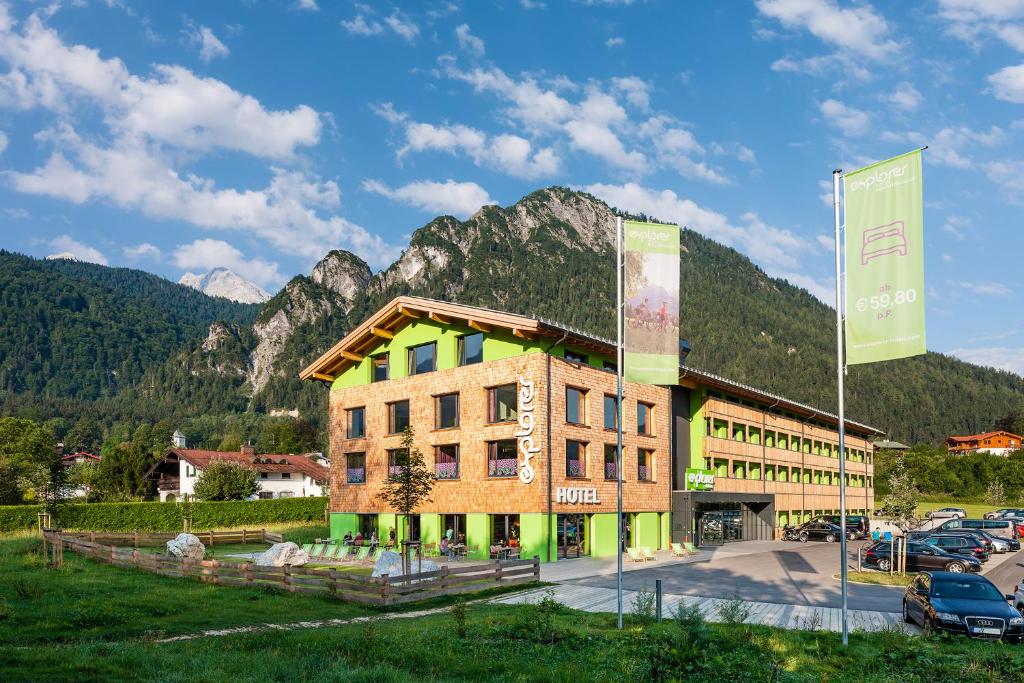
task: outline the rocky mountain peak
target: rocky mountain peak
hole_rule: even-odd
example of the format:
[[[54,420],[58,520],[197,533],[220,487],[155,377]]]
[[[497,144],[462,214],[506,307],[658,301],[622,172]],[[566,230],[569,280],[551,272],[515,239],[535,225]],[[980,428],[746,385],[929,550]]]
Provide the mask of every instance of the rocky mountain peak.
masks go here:
[[[341,250],[332,250],[314,267],[311,273],[312,281],[324,288],[337,294],[347,303],[344,307],[347,312],[351,307],[351,303],[358,294],[365,291],[372,278],[372,273],[368,265],[359,257],[347,251]]]
[[[188,272],[184,273],[180,279],[179,284],[194,288],[210,296],[216,296],[226,298],[241,303],[264,303],[272,297],[260,287],[227,268],[218,267],[205,274],[199,274]]]

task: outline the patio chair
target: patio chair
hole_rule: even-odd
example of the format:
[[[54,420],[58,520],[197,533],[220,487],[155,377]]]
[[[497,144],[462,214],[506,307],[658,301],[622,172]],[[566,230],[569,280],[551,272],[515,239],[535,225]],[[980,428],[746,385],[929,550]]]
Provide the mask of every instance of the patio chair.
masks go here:
[[[479,546],[473,545],[475,546],[465,546],[459,550],[458,556],[459,556],[461,560],[468,560],[470,555],[476,556],[479,552]]]
[[[312,556],[314,544],[310,543],[309,543],[302,545],[302,549]]]
[[[516,560],[520,559],[521,549],[518,545],[508,550],[506,555],[506,559],[512,560]]]
[[[423,556],[428,557],[434,557],[438,556],[437,543],[427,543],[423,545]]]
[[[645,561],[656,560],[657,558],[651,547],[645,546],[641,548],[641,552],[642,556]]]
[[[502,554],[501,550],[498,546],[492,545],[489,548],[489,559],[499,559]]]
[[[367,557],[367,561],[371,563],[375,563],[378,558],[383,550],[383,548],[379,545],[371,548],[371,550]]]
[[[308,551],[312,559],[313,558],[320,558],[323,554],[326,549],[326,544],[318,543],[319,544],[314,544],[312,550]]]
[[[365,561],[369,554],[370,550],[370,546],[360,546],[355,554],[355,561],[360,562]]]
[[[683,546],[685,550],[691,554],[698,554],[699,552],[698,548],[691,542],[683,542]]]
[[[626,551],[631,561],[640,563],[644,562],[644,559],[640,552],[637,548],[626,548]]]
[[[327,548],[323,555],[323,559],[331,560],[335,560],[344,547],[339,544],[329,544]]]
[[[690,554],[683,546],[681,543],[674,542],[670,544],[671,553],[675,557],[688,557]]]

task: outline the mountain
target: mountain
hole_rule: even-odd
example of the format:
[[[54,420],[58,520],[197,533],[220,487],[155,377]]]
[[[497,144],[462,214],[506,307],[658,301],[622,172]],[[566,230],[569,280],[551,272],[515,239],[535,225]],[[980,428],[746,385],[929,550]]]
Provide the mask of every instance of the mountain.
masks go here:
[[[211,297],[222,297],[239,303],[254,304],[261,304],[266,302],[272,297],[257,285],[245,279],[236,273],[226,268],[216,268],[205,274],[195,274],[187,271],[180,279],[178,283],[200,291]]]
[[[407,294],[450,300],[547,318],[605,337],[614,337],[614,230],[617,211],[591,195],[556,187],[536,191],[509,207],[486,206],[466,221],[440,215],[413,233],[409,246],[393,265],[375,275],[359,257],[340,250],[329,252],[308,276],[298,275],[260,308],[203,297],[204,302],[223,302],[222,314],[194,321],[189,334],[157,337],[154,349],[149,345],[151,333],[128,307],[118,326],[132,328],[147,360],[131,364],[133,383],[118,383],[117,399],[110,402],[108,421],[125,415],[152,420],[208,413],[294,409],[318,425],[325,424],[327,392],[318,384],[299,382],[298,372],[393,296]],[[687,363],[830,411],[835,411],[834,312],[803,289],[767,275],[743,255],[684,228],[681,233],[680,311],[681,333],[693,346]],[[851,368],[847,380],[847,415],[885,430],[898,441],[939,441],[950,433],[982,431],[1012,410],[1024,408],[1024,379],[1011,373],[975,366],[942,354],[930,353],[919,357]],[[73,316],[58,324],[51,316],[68,308],[50,295],[52,305],[32,314],[53,322],[44,333],[60,338],[65,358],[59,366],[66,382],[81,372],[90,377],[111,364],[87,350],[76,365],[75,336],[66,332],[85,324]],[[6,305],[7,286],[0,290],[0,342],[27,338],[9,336],[2,321],[24,317],[17,304]],[[121,270],[67,262],[30,261],[33,267],[87,268],[114,273]],[[26,406],[39,397],[38,378],[12,406]],[[0,346],[0,370],[6,363]],[[71,395],[91,395],[76,388]]]

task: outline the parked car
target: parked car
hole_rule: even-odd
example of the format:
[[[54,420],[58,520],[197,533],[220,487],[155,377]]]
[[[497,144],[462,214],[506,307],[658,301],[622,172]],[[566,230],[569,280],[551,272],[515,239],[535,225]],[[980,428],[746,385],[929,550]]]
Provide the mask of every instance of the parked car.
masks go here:
[[[940,570],[954,573],[977,572],[981,571],[981,562],[975,558],[946,552],[941,548],[917,541],[908,541],[906,549],[906,559],[907,569],[912,571],[933,570]],[[862,558],[865,564],[887,572],[893,567],[895,552],[891,542],[881,541],[871,544],[865,548]]]
[[[1024,516],[1024,509],[1016,508],[1000,508],[1000,509],[984,513],[983,518],[986,519],[996,519],[1008,516]]]
[[[991,553],[983,541],[970,534],[936,534],[924,538],[921,542],[938,547],[947,552],[965,555],[973,557],[984,563],[990,559]]]
[[[1018,612],[1024,617],[1024,578],[1022,578],[1015,587],[1015,591],[1013,603]]]
[[[849,539],[865,539],[870,537],[870,521],[868,517],[864,515],[846,515],[846,527]],[[826,522],[838,526],[840,525],[840,515],[819,515],[810,521]]]
[[[825,541],[829,543],[837,541],[841,538],[842,532],[841,528],[837,525],[823,521],[813,521],[813,520],[791,530],[791,536],[803,543],[809,540]],[[853,534],[848,532],[848,538]]]
[[[926,517],[930,519],[941,518],[964,518],[967,516],[965,510],[960,508],[946,507],[931,511],[926,514]]]
[[[932,530],[922,530],[910,532],[907,536],[912,539],[922,540],[926,538],[940,533],[944,535],[953,534],[960,534],[972,536],[980,540],[985,545],[987,552],[1005,552],[1008,544],[1001,544],[1006,549],[1002,550],[996,549],[996,541],[986,531],[979,529],[972,529],[954,528],[940,531]]]
[[[1014,596],[1004,596],[987,578],[978,575],[935,571],[919,573],[908,586],[903,597],[903,618],[908,623],[916,623],[925,628],[963,634],[975,638],[1020,643],[1024,638],[1024,617],[1007,603]]]
[[[1001,519],[950,519],[938,527],[937,531],[943,531],[951,529],[979,529],[1013,538],[1019,538],[1024,536],[1024,519],[1020,519],[1020,524],[1016,523],[1019,518],[1003,518]]]

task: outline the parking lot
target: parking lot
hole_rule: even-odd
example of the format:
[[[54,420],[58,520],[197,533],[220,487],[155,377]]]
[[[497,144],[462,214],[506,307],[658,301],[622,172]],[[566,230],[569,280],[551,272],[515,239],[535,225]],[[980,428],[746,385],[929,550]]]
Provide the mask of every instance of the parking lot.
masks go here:
[[[827,607],[841,607],[840,582],[832,577],[839,572],[839,544],[803,543],[775,541],[749,541],[702,552],[702,556],[685,562],[670,562],[647,568],[631,568],[622,576],[625,590],[653,590],[656,579],[661,579],[665,593]],[[849,583],[849,605],[851,609],[897,612],[901,610],[903,588]],[[1012,593],[1014,585],[1024,576],[1024,551],[1012,554],[994,555],[984,567],[983,574],[991,579],[1003,593]],[[600,575],[562,581],[578,585],[615,588],[615,573],[605,573]],[[857,550],[868,543],[855,540],[848,545],[851,569],[856,567]]]

